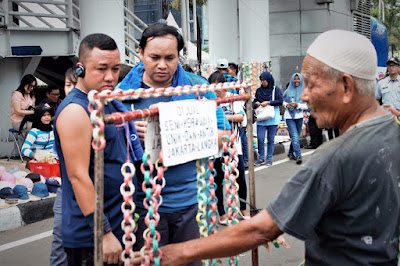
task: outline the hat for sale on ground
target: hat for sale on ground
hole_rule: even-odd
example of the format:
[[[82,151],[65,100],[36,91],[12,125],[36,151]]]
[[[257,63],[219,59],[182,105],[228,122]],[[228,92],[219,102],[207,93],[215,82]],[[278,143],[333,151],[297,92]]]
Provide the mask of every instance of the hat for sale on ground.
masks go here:
[[[375,80],[377,64],[377,55],[374,47],[369,39],[362,35],[357,33],[343,30],[329,30],[319,35],[309,47],[307,51],[307,54],[312,57],[334,69],[351,75],[355,77],[367,80]]]
[[[216,65],[217,68],[221,68],[223,69],[228,68],[228,63],[227,59],[223,58],[222,59],[218,59]]]
[[[40,174],[36,173],[30,173],[25,177],[30,179],[34,182],[32,183],[40,182]]]
[[[14,193],[13,189],[10,187],[5,187],[0,190],[0,198],[4,199],[13,198],[18,198],[18,195]]]
[[[387,64],[389,64],[391,62],[396,64],[400,66],[400,61],[398,57],[393,57],[389,59],[386,63]]]
[[[1,180],[4,181],[12,183],[14,186],[16,182],[16,179],[14,175],[8,172],[4,172],[6,173],[3,173]]]
[[[17,183],[22,179],[26,177],[28,173],[23,171],[18,171],[12,174],[14,175],[16,179],[16,183]]]
[[[47,188],[46,184],[40,183],[36,183],[33,187],[33,188],[31,192],[32,195],[43,198],[49,196],[48,188]]]
[[[22,185],[26,187],[29,192],[32,191],[33,186],[33,182],[32,180],[28,178],[25,178],[16,183],[19,185]]]
[[[29,198],[28,193],[27,195],[28,190],[25,186],[21,185],[17,185],[13,188],[13,192],[17,195],[19,199],[24,200],[30,199]]]
[[[46,181],[46,185],[48,189],[48,192],[52,193],[56,193],[58,188],[60,187],[60,183],[54,178],[47,178]]]
[[[9,187],[13,188],[15,185],[9,182],[5,181],[0,181],[0,189],[7,187]]]
[[[54,177],[54,179],[58,181],[61,187],[62,184],[62,181],[61,177]]]

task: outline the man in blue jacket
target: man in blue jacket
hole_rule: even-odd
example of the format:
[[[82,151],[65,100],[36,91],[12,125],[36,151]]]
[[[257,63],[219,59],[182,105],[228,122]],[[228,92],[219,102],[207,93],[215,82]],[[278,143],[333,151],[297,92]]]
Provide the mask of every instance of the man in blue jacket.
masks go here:
[[[144,88],[164,88],[208,83],[205,79],[189,72],[185,72],[179,63],[179,52],[184,46],[183,39],[177,29],[166,24],[156,23],[148,27],[143,33],[139,46],[139,50],[141,62],[134,67],[117,87],[122,90]],[[196,166],[194,161],[170,167],[164,174],[166,184],[161,193],[163,199],[162,204],[158,210],[161,218],[156,228],[161,235],[160,247],[167,244],[181,242],[199,237],[199,229],[196,221],[197,205]],[[165,96],[135,100],[125,102],[130,108],[132,103],[134,109],[146,109],[151,105],[160,102],[165,102],[204,97],[209,99],[216,98],[215,92],[209,92],[197,95],[192,93],[187,95],[173,96]],[[136,197],[137,213],[140,213],[135,250],[139,249],[144,245],[143,232],[146,228],[144,219],[147,212],[143,205],[144,194],[141,187],[143,179],[137,170],[138,184],[136,188]],[[230,126],[225,117],[221,108],[217,108],[217,116],[219,136],[230,135]],[[147,121],[136,121],[135,126],[142,142],[146,133]],[[198,261],[195,265],[202,265]]]

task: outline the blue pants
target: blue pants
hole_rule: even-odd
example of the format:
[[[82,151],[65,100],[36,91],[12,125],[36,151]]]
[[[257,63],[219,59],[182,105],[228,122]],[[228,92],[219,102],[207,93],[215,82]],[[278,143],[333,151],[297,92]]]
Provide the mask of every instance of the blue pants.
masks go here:
[[[272,163],[273,154],[274,150],[274,141],[277,130],[277,125],[264,126],[262,125],[257,125],[257,131],[258,149],[259,159],[261,160],[265,160],[265,146],[264,148],[265,142],[265,134],[267,130],[267,140],[268,141],[267,146],[267,156],[266,158],[267,162]]]
[[[289,151],[289,153],[295,153],[296,157],[300,157],[301,155],[300,145],[299,141],[299,137],[301,133],[302,128],[303,118],[299,118],[301,119],[286,119],[286,123],[288,127],[289,134],[291,138],[291,143]]]
[[[240,135],[242,146],[243,158],[243,162],[248,162],[248,150],[247,133],[247,129],[246,127],[242,127],[241,129],[240,127]]]
[[[67,255],[64,250],[62,238],[62,188],[58,188],[55,200],[53,207],[54,217],[53,234],[53,238],[50,257],[50,266],[63,265],[68,265],[67,260]]]

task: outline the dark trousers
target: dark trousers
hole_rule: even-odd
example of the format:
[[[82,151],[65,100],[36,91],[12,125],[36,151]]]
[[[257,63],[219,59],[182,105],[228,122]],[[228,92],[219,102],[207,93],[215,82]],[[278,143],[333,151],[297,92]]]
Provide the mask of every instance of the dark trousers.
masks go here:
[[[214,168],[217,172],[215,179],[215,183],[217,184],[216,195],[218,199],[218,203],[217,203],[219,215],[221,216],[225,214],[224,203],[224,196],[223,198],[224,190],[224,173],[222,169],[223,159],[222,157],[216,159],[214,163]],[[239,189],[238,193],[240,198],[244,201],[240,201],[240,210],[246,210],[246,204],[245,202],[247,198],[247,188],[245,176],[245,172],[243,159],[242,155],[239,155],[239,162],[238,166],[239,176],[236,181],[239,185]]]
[[[310,116],[309,119],[308,124],[311,141],[310,139],[310,146],[314,147],[312,148],[316,148],[319,147],[323,142],[322,131],[323,130],[317,127],[316,121],[314,117]]]
[[[328,136],[329,140],[330,140],[339,136],[340,134],[339,129],[335,128],[336,129],[330,129],[326,130],[328,131]],[[334,132],[334,137],[333,135]]]
[[[244,127],[240,128],[240,135],[242,146],[243,158],[243,162],[248,162],[248,149],[247,132],[247,127]]]
[[[182,211],[171,213],[159,213],[160,219],[156,229],[161,235],[161,239],[159,243],[159,247],[169,244],[182,242],[198,238],[200,237],[199,229],[196,217],[198,209],[198,205],[194,204],[187,209]],[[138,229],[136,233],[136,242],[134,246],[134,251],[139,251],[144,245],[143,233],[147,226],[144,220],[148,210],[138,207],[137,206],[136,211],[140,216],[140,217],[137,223],[138,225]],[[200,260],[195,262],[187,265],[194,266],[201,266],[202,264]]]
[[[67,255],[68,266],[90,266],[94,265],[94,248],[64,248],[65,251]],[[110,264],[104,263],[103,265],[107,266],[108,265],[118,265],[116,264]]]
[[[25,115],[22,121],[21,122],[19,129],[19,131],[22,131],[23,130],[26,123],[26,122],[30,121],[28,122],[33,122],[33,116],[35,115],[31,114],[33,115]]]

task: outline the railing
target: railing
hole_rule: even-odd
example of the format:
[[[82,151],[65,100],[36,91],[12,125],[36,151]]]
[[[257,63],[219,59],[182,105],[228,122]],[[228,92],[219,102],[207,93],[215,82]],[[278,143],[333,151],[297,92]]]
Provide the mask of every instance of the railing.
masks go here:
[[[130,9],[134,10],[133,9],[133,4],[129,5],[130,1],[126,1],[126,4],[124,8],[124,12],[125,16],[124,15],[125,25],[125,48],[126,62],[128,65],[132,65],[136,64],[139,60],[139,54],[137,53],[137,49],[139,45],[139,41],[135,37],[136,32],[142,35],[143,31],[148,25],[138,18]]]
[[[66,0],[64,1],[60,0],[56,1],[48,0],[4,0],[0,3],[2,4],[0,14],[2,21],[0,19],[0,25],[9,30],[38,30],[42,31],[67,30],[73,29],[78,31],[80,28],[79,11],[79,0]]]
[[[79,0],[0,0],[0,27],[9,30],[53,31],[64,31],[75,30],[79,31],[80,27],[80,15]],[[139,43],[135,36],[141,35],[143,31],[148,25],[138,18],[132,11],[134,1],[125,1],[124,13],[125,29],[125,47],[126,63],[130,65],[136,64],[139,60],[139,55],[137,51]]]

